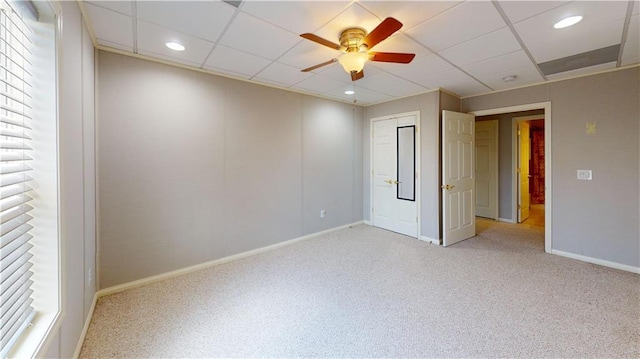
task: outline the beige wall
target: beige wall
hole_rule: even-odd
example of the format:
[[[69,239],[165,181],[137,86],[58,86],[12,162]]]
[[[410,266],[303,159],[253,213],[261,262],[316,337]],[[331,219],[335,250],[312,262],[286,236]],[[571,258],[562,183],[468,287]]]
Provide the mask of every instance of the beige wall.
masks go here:
[[[104,288],[224,257],[362,220],[362,108],[350,105],[201,73],[106,52],[100,52],[98,72],[98,162],[100,287]],[[324,209],[328,215],[322,220],[319,212]]]
[[[463,99],[463,112],[497,108],[546,101],[551,101],[551,131],[552,189],[552,249],[634,267],[640,267],[639,209],[640,183],[639,179],[640,137],[640,90],[639,67],[629,69],[481,96]],[[588,169],[593,171],[593,181],[576,180],[576,169]],[[586,134],[586,122],[596,122],[597,130],[596,134]]]

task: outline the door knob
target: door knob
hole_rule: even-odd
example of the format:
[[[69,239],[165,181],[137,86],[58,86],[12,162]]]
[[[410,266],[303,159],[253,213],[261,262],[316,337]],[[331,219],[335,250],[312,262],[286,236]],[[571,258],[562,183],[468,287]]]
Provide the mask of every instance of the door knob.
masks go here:
[[[444,185],[440,187],[447,190],[453,189],[456,186],[452,185],[446,184],[448,185]]]
[[[393,180],[388,179],[384,181],[385,183],[389,184],[393,184]]]
[[[401,181],[395,180],[392,182],[397,185],[398,184],[403,183]]]

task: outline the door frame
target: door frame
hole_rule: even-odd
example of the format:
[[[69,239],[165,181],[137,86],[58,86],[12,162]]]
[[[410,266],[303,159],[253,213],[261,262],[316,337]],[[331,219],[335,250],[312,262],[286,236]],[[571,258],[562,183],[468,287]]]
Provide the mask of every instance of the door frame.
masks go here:
[[[420,111],[412,111],[397,114],[371,118],[369,124],[371,139],[370,137],[369,153],[370,165],[369,202],[369,210],[371,221],[371,225],[373,225],[374,185],[373,167],[374,163],[373,123],[377,121],[395,119],[408,116],[415,116],[415,124],[416,128],[415,141],[415,168],[416,174],[415,189],[415,193],[417,213],[417,239],[421,239],[421,208],[422,204],[421,197],[421,152]]]
[[[520,150],[519,148],[518,127],[518,122],[536,120],[545,119],[544,115],[531,115],[512,118],[512,168],[514,169],[512,172],[512,215],[513,223],[520,223],[518,220],[518,201],[520,184],[518,181],[518,175],[517,170],[518,158]],[[546,145],[546,134],[545,132],[545,147]],[[546,147],[545,149],[545,161],[546,159]],[[546,176],[546,167],[545,165],[545,178]],[[545,211],[546,209],[546,199],[545,201]],[[545,129],[546,127],[546,121],[545,123]]]
[[[551,101],[527,104],[498,108],[468,112],[477,116],[482,116],[502,114],[516,112],[544,109],[544,121],[545,127],[544,131],[545,139],[545,231],[545,253],[551,253],[552,249],[552,208],[552,159],[551,152],[552,148],[551,125]],[[514,200],[518,200],[512,194]],[[518,209],[514,207],[514,212]]]

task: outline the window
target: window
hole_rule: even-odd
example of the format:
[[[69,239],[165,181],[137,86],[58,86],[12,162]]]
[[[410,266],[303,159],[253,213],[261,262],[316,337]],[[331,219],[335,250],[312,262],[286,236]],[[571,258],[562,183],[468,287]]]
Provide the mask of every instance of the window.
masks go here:
[[[59,272],[57,222],[50,227],[51,217],[57,218],[57,163],[55,151],[55,135],[42,135],[53,128],[55,132],[55,95],[55,32],[52,24],[42,27],[34,19],[38,18],[37,11],[31,2],[12,2],[0,1],[0,356],[14,355],[23,356],[26,352],[15,353],[18,347],[28,347],[30,357],[38,351],[47,333],[51,331],[60,311],[58,298],[52,301],[50,296],[58,297],[59,285],[52,286],[42,280],[51,274],[41,274],[46,271]],[[30,345],[23,345],[26,337],[32,337],[32,333],[37,336]],[[46,301],[53,302],[53,306],[43,305]],[[56,274],[54,282],[60,282]],[[38,59],[44,52],[48,55]]]

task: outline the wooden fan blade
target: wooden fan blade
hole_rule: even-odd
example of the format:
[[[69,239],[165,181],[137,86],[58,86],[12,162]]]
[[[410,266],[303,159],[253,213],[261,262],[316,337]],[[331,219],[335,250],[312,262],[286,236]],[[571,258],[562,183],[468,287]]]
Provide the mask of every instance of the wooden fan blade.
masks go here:
[[[406,64],[411,62],[414,58],[416,54],[408,53],[400,53],[378,52],[369,52],[369,59],[372,61],[383,62],[402,63]]]
[[[309,33],[305,33],[300,35],[302,37],[306,39],[317,43],[328,47],[336,50],[340,50],[341,46],[340,45],[325,39],[314,34]]]
[[[397,31],[404,25],[393,17],[389,17],[384,20],[373,30],[363,39],[363,44],[367,45],[370,50],[376,45]]]
[[[364,77],[364,73],[362,69],[360,72],[352,71],[351,73],[351,77],[352,81],[355,81],[360,79]]]
[[[307,72],[312,71],[316,69],[333,63],[338,61],[337,58],[335,58],[330,60],[316,65],[305,69],[301,70],[301,72]]]

